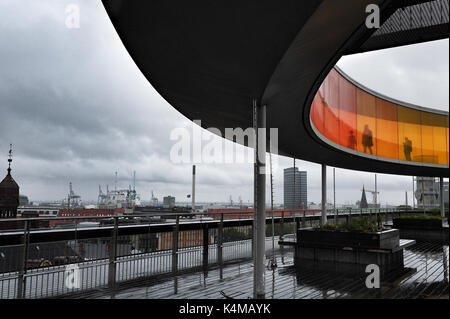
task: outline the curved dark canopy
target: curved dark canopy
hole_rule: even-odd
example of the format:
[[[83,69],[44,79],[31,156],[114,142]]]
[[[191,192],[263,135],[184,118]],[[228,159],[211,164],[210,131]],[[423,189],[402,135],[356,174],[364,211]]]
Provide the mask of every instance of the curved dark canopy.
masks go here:
[[[448,176],[448,169],[395,164],[362,158],[331,148],[320,140],[311,129],[309,112],[314,95],[326,75],[342,55],[350,53],[369,39],[376,29],[366,29],[364,24],[367,14],[364,10],[368,4],[379,4],[383,17],[388,17],[398,9],[394,1],[370,0],[339,1],[335,0],[282,0],[278,1],[260,0],[204,0],[190,1],[168,0],[138,1],[103,0],[104,5],[122,41],[137,65],[156,90],[173,106],[188,118],[201,120],[203,128],[215,127],[224,132],[225,127],[252,127],[252,100],[256,99],[267,105],[267,126],[279,128],[279,154],[338,167],[387,173],[424,176]]]

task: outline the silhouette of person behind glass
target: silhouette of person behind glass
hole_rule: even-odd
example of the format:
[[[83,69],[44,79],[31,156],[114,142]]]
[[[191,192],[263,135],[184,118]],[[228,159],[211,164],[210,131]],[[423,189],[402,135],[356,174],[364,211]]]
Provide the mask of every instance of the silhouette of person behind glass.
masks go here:
[[[357,140],[356,139],[355,135],[353,135],[353,131],[351,130],[350,129],[350,134],[348,138],[348,148],[355,149],[356,149]]]
[[[411,161],[412,143],[413,142],[406,137],[405,138],[405,142],[403,144],[405,157],[407,161]]]
[[[362,143],[364,147],[364,151],[366,154],[367,147],[369,150],[371,155],[372,153],[373,155],[372,150],[373,143],[372,136],[372,132],[369,128],[368,125],[365,125],[364,131],[362,137]]]

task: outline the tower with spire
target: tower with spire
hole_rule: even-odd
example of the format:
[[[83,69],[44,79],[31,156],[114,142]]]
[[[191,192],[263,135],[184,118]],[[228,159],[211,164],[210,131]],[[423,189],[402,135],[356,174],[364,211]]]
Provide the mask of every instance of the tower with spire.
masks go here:
[[[361,209],[366,208],[368,208],[368,203],[366,197],[365,189],[363,185],[362,194],[362,195],[360,203],[360,207]]]
[[[8,163],[7,174],[5,178],[0,182],[0,218],[16,218],[17,214],[17,209],[19,205],[19,187],[11,175],[12,151],[12,144],[10,144],[10,148],[8,158]]]

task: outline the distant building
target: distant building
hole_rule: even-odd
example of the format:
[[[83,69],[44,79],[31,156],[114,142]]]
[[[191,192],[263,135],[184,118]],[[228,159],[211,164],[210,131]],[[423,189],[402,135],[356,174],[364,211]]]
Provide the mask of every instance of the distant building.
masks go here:
[[[27,196],[23,195],[19,195],[19,206],[24,206],[29,205],[29,200]]]
[[[444,203],[449,203],[449,182],[445,182],[443,183],[444,187],[443,194],[444,199]]]
[[[291,168],[284,169],[284,208],[289,209],[303,208],[307,208],[307,171],[299,171],[298,168],[291,167]]]
[[[163,207],[166,208],[171,208],[175,206],[175,197],[169,196],[167,196],[163,198]]]
[[[415,194],[414,194],[417,201],[417,208],[432,208],[440,206],[439,199],[439,182],[433,177],[416,177]]]

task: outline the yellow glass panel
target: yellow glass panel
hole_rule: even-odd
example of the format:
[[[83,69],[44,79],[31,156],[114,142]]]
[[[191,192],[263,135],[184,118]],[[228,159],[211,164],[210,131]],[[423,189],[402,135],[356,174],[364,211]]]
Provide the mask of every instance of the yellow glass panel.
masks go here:
[[[422,162],[427,163],[437,163],[438,161],[437,157],[434,152],[434,140],[433,136],[434,120],[435,120],[433,114],[425,112],[421,112],[421,127],[422,149]]]
[[[424,162],[430,163],[448,165],[447,146],[447,141],[446,130],[448,121],[448,117],[443,115],[422,112],[422,146],[424,157]],[[431,144],[429,140],[431,134],[433,140]],[[430,160],[429,156],[433,156]]]
[[[377,98],[376,99],[376,108],[377,150],[377,155],[380,156],[394,159],[398,159],[398,130],[397,109],[397,105],[387,101]]]
[[[376,118],[375,97],[365,92],[360,89],[357,89],[357,145],[358,151],[368,154],[373,155],[377,155],[376,125]]]
[[[419,111],[401,106],[398,106],[398,126],[399,148],[399,159],[409,161],[422,162],[422,149],[421,126],[421,112]]]

